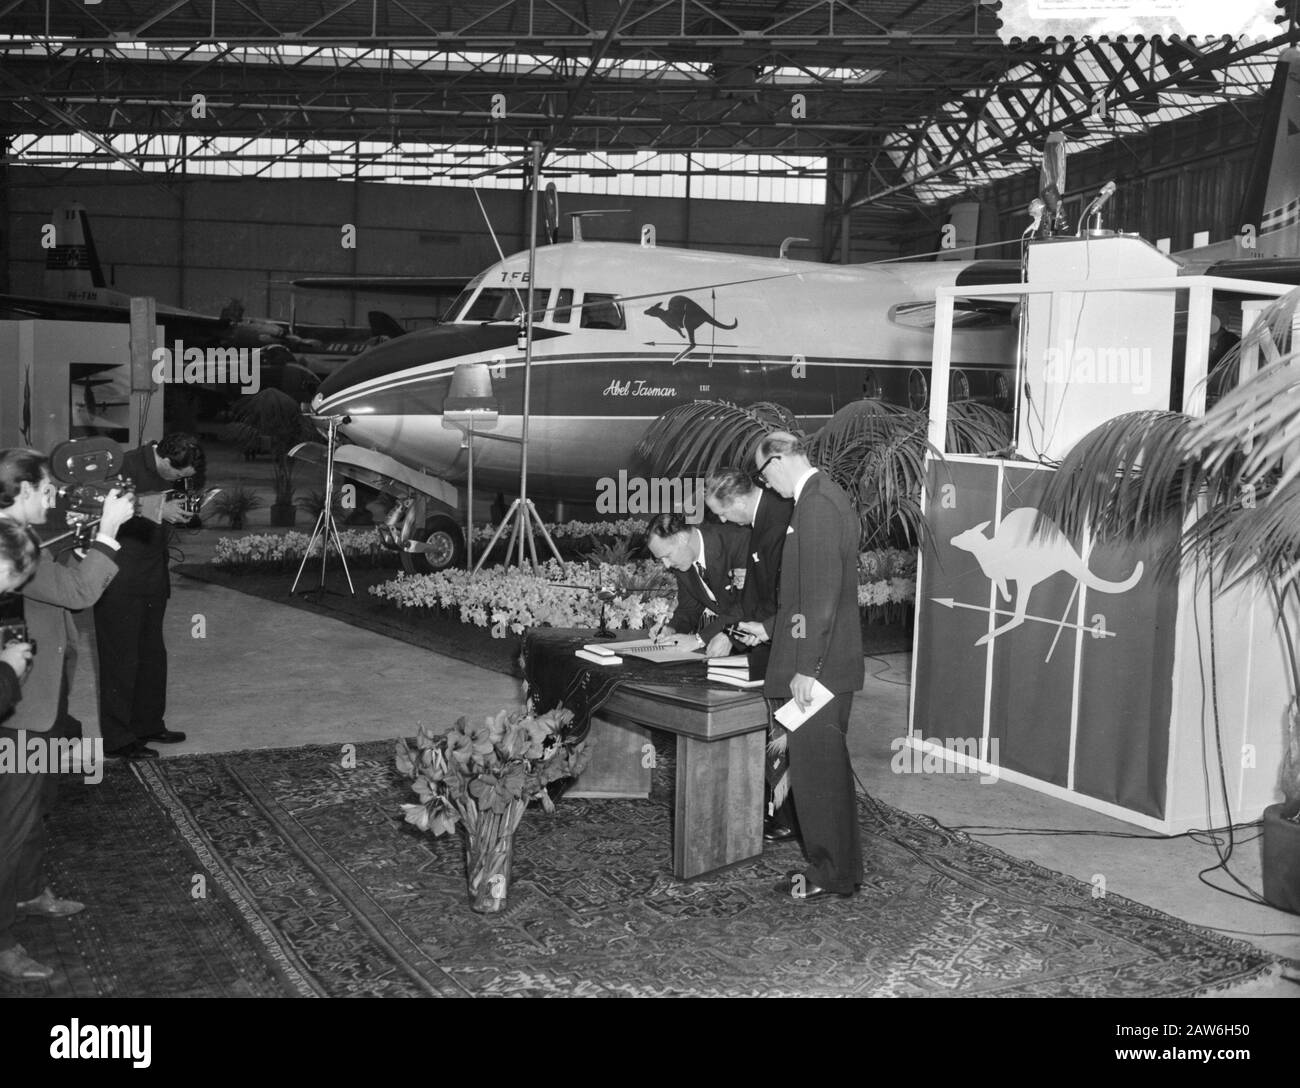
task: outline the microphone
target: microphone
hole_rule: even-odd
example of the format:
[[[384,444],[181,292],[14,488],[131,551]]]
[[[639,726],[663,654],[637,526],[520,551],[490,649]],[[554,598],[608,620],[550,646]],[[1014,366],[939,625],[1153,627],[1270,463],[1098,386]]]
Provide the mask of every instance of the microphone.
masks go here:
[[[1080,217],[1077,234],[1081,235],[1083,224],[1093,216],[1099,213],[1101,209],[1114,194],[1117,188],[1116,183],[1112,180],[1106,183],[1090,203]]]
[[[1116,183],[1112,180],[1106,183],[1089,205],[1084,215],[1085,219],[1099,212],[1104,205],[1114,194],[1117,188]]]
[[[1028,214],[1031,218],[1031,222],[1024,232],[1026,234],[1035,234],[1039,231],[1043,217],[1047,210],[1046,205],[1043,200],[1039,198],[1035,198],[1029,205],[1027,210]]]

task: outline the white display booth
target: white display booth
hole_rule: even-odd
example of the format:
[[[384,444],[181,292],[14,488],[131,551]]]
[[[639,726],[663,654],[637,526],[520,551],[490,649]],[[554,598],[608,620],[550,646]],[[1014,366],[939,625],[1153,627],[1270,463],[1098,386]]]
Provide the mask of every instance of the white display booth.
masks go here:
[[[1163,834],[1253,820],[1275,800],[1289,692],[1284,654],[1272,602],[1260,583],[1225,591],[1219,573],[1189,569],[1157,579],[1156,563],[1177,537],[1144,545],[1094,546],[1090,540],[1026,535],[1047,478],[1079,437],[1118,414],[1156,407],[1203,415],[1215,296],[1252,322],[1269,299],[1293,291],[1292,286],[1176,274],[1176,264],[1137,237],[1065,239],[1031,246],[1028,283],[938,290],[929,437],[944,458],[929,456],[923,505],[934,539],[919,565],[908,744],[930,757],[1029,787]],[[1025,318],[1017,367],[1016,459],[953,455],[945,450],[952,323],[955,298],[1023,300]]]

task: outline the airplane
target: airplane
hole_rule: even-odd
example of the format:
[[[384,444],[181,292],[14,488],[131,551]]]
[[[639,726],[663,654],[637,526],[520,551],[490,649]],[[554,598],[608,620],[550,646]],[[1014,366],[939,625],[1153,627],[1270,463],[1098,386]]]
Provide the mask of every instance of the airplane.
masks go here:
[[[599,478],[634,462],[633,449],[652,421],[671,407],[697,400],[780,401],[812,428],[849,402],[874,396],[922,409],[927,406],[935,291],[938,286],[1017,282],[1020,262],[996,260],[915,264],[840,265],[655,247],[652,230],[643,230],[642,244],[575,240],[536,248],[534,292],[528,290],[528,253],[510,255],[475,277],[440,326],[377,345],[341,367],[323,382],[310,407],[323,434],[331,417],[337,420],[336,470],[400,499],[388,523],[408,570],[438,570],[458,563],[464,551],[457,487],[467,478],[469,442],[442,419],[457,364],[480,364],[500,409],[494,426],[474,433],[475,487],[512,492],[518,480],[524,363],[519,320],[525,304],[534,310],[528,459],[530,491],[563,500],[592,503]],[[1276,112],[1274,146],[1257,160],[1265,175],[1250,188],[1261,208],[1256,252],[1271,255],[1243,260],[1239,241],[1177,254],[1185,273],[1300,283],[1297,237],[1300,136],[1300,52],[1289,50],[1280,58],[1272,92]],[[955,315],[950,399],[974,398],[1009,408],[1018,329],[1010,306],[970,304]]]
[[[263,386],[281,388],[306,400],[323,378],[342,361],[385,339],[401,336],[407,331],[384,311],[370,311],[368,327],[310,326],[270,319],[244,317],[243,304],[233,299],[218,316],[158,303],[155,311],[170,343],[180,339],[187,347],[212,348],[262,349]],[[10,317],[112,322],[129,320],[131,294],[108,287],[95,247],[88,214],[84,206],[73,201],[54,210],[52,246],[47,249],[43,296],[0,294],[0,311]],[[207,391],[226,394],[230,391],[204,385]]]

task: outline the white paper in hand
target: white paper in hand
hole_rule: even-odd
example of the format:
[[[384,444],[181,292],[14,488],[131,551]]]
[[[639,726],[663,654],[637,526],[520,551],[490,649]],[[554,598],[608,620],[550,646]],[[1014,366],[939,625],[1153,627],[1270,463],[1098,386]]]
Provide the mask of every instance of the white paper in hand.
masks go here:
[[[793,698],[783,705],[775,712],[775,719],[786,728],[792,731],[796,729],[823,707],[834,697],[833,693],[818,681],[814,682],[812,702],[806,710],[801,710]]]

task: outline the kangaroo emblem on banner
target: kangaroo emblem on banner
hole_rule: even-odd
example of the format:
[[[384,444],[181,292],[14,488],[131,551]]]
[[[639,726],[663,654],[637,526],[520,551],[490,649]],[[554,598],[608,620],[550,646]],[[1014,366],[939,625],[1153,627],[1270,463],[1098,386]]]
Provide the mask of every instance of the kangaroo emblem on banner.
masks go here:
[[[1013,612],[1010,619],[980,637],[974,645],[982,645],[1029,620],[1057,625],[1058,629],[1080,625],[1065,623],[1065,616],[1073,605],[1080,583],[1093,591],[1115,594],[1125,592],[1137,584],[1143,573],[1144,565],[1140,560],[1129,577],[1121,581],[1110,581],[1095,574],[1057,526],[1048,519],[1037,537],[1032,532],[1040,513],[1035,508],[1024,507],[1011,511],[1002,520],[990,538],[984,532],[991,522],[985,521],[952,537],[951,546],[972,553],[986,577],[996,585],[1003,602],[1013,600],[1008,584],[1015,583]],[[1035,586],[1062,571],[1077,581],[1061,620],[1028,615],[1029,598]],[[978,607],[935,598],[948,607]],[[1099,636],[1114,636],[1104,629],[1092,631]]]

